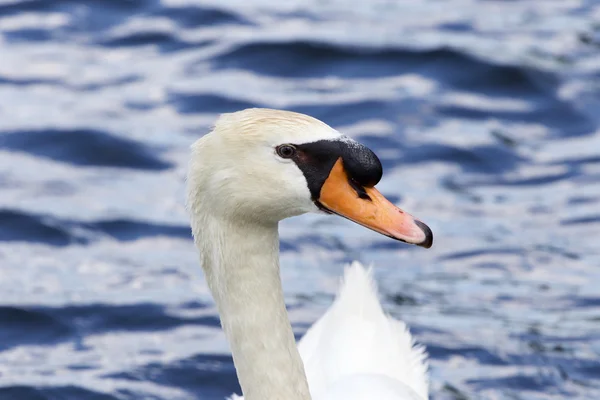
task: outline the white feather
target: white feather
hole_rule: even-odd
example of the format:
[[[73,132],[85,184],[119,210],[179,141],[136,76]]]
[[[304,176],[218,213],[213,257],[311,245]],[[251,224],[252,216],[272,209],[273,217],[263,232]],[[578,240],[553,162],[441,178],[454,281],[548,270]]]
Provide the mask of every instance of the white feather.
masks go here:
[[[346,271],[338,296],[331,307],[307,332],[298,345],[301,356],[304,362],[310,389],[314,398],[321,398],[321,394],[327,393],[335,383],[348,377],[355,379],[362,375],[364,383],[366,376],[374,377],[372,383],[383,377],[389,378],[408,388],[421,398],[426,399],[428,395],[428,387],[426,353],[423,347],[415,344],[405,324],[388,316],[383,312],[378,296],[376,285],[372,277],[370,269],[365,269],[359,262],[354,262]],[[369,386],[369,395],[373,396],[374,386]]]

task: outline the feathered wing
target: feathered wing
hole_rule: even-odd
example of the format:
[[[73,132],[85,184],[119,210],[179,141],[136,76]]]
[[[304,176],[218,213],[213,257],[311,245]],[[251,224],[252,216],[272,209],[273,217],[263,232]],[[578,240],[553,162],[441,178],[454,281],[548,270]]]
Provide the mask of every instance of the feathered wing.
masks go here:
[[[383,312],[378,296],[377,288],[370,270],[365,268],[359,262],[355,262],[346,268],[342,285],[334,303],[322,317],[309,329],[298,345],[305,367],[310,389],[313,394],[324,393],[335,381],[347,376],[381,376],[393,379],[408,387],[420,397],[424,399],[428,398],[427,356],[423,346],[416,345],[405,324],[388,316]]]
[[[324,315],[309,329],[297,346],[303,360],[311,394],[317,399],[397,399],[407,400],[428,399],[427,355],[424,347],[415,343],[405,324],[388,316],[383,312],[378,296],[378,292],[370,270],[365,268],[359,262],[355,262],[346,268],[342,285],[334,302]],[[243,398],[233,395],[230,400],[240,400]]]

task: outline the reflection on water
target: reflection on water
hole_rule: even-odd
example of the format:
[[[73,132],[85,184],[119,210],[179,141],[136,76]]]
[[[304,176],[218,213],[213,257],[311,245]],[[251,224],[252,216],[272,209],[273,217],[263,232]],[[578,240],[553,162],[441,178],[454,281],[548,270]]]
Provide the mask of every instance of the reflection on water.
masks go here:
[[[0,13],[0,399],[217,399],[239,390],[228,351],[192,245],[183,204],[183,183],[190,143],[209,129],[217,113],[255,106],[291,109],[318,117],[374,149],[386,169],[380,190],[429,224],[437,235],[434,247],[428,251],[399,244],[343,220],[325,216],[302,216],[281,224],[283,278],[294,328],[299,336],[329,305],[345,262],[356,259],[375,264],[387,311],[404,319],[431,354],[432,399],[591,399],[600,397],[600,253],[598,249],[600,226],[600,53],[599,6],[596,1],[558,2],[455,0],[444,2],[332,2],[206,1],[201,5],[191,0],[76,1],[1,0]]]

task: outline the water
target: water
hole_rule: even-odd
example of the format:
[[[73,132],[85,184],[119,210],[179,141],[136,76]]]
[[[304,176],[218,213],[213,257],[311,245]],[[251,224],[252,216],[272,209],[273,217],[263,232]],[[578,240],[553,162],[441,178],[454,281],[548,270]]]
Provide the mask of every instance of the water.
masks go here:
[[[300,335],[329,305],[346,261],[374,262],[386,309],[406,321],[431,355],[432,399],[600,399],[600,60],[600,5],[595,1],[337,1],[204,1],[180,0],[82,1],[0,0],[0,400],[220,399],[239,389],[230,356],[189,235],[183,199],[188,146],[209,129],[217,113],[258,105],[311,113],[371,147],[382,159],[385,171],[379,187],[388,197],[429,224],[437,238],[431,251],[403,245],[332,216],[305,216],[281,224],[283,278],[294,329]]]

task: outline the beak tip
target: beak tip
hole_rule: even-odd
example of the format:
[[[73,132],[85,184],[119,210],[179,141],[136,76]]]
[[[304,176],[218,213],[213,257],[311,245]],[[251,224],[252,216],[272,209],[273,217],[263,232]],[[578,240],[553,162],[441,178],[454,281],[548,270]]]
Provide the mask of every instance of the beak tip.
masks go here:
[[[427,249],[432,247],[433,241],[433,234],[431,230],[427,225],[420,221],[416,220],[415,219],[415,224],[422,230],[425,235],[425,239],[420,243],[416,244]]]

